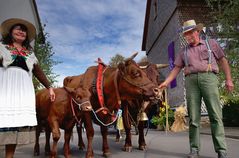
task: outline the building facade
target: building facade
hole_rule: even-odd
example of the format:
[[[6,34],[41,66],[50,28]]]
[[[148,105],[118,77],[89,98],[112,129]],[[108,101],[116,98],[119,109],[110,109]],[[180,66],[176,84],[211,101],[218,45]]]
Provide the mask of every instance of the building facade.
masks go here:
[[[209,13],[210,9],[204,0],[197,0],[193,1],[189,0],[147,0],[146,12],[145,17],[144,31],[142,45],[142,50],[147,52],[146,53],[149,61],[153,63],[169,63],[170,67],[162,70],[160,73],[163,78],[167,77],[173,65],[173,60],[177,55],[179,51],[185,44],[184,40],[178,31],[182,25],[184,21],[194,19],[198,23],[202,23],[206,26],[211,25],[212,19]],[[172,108],[180,105],[185,104],[185,100],[184,77],[183,72],[181,72],[177,77],[174,85],[170,85],[174,88],[168,87],[168,96],[169,104]]]

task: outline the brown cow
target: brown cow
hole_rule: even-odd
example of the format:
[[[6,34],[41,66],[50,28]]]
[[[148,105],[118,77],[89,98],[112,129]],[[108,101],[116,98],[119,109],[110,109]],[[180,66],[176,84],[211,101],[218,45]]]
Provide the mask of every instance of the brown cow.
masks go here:
[[[66,77],[63,81],[63,86],[66,87],[66,86],[70,88],[78,88],[80,86],[80,82],[81,83],[84,76],[84,74],[80,74],[82,75],[72,76],[70,76]],[[85,145],[83,141],[82,134],[82,123],[81,121],[79,125],[77,122],[76,127],[78,135],[78,146],[79,150],[83,150],[85,147]]]
[[[133,151],[132,150],[131,132],[131,119],[130,119],[132,116],[133,121],[136,122],[138,130],[138,135],[139,133],[138,139],[139,149],[142,150],[146,150],[146,146],[144,134],[144,121],[138,120],[141,118],[138,118],[141,113],[141,112],[145,112],[148,114],[150,109],[155,108],[153,105],[161,104],[161,100],[157,99],[145,102],[145,100],[141,98],[136,99],[138,100],[126,101],[124,101],[122,111],[123,109],[123,121],[126,134],[125,143],[123,150],[129,152]],[[160,83],[159,73],[158,69],[168,67],[168,64],[161,64],[143,63],[139,63],[141,69],[143,69],[146,73],[148,77],[154,84],[159,85]],[[119,136],[120,138],[119,132],[117,132],[116,141],[119,141]]]
[[[39,137],[42,125],[43,127],[44,125],[46,133],[46,137],[45,154],[49,154],[50,150],[50,146],[49,142],[50,136],[50,132],[52,132],[53,142],[51,153],[51,158],[55,158],[57,154],[57,143],[60,137],[60,129],[58,128],[64,129],[65,133],[64,154],[66,158],[69,158],[70,152],[69,143],[73,128],[77,121],[81,120],[81,112],[79,109],[79,104],[83,97],[85,99],[84,95],[88,96],[87,91],[81,90],[80,88],[76,89],[66,87],[64,88],[58,88],[54,89],[55,95],[56,93],[56,98],[54,102],[51,102],[48,93],[46,89],[39,91],[36,95],[36,108],[38,124],[36,132],[36,141],[34,149],[34,155],[39,155]],[[80,108],[84,108],[83,106]]]
[[[85,98],[85,102],[88,98],[90,102],[93,108],[93,113],[95,113],[98,119],[97,120],[93,119],[96,123],[100,125],[103,142],[102,148],[104,157],[109,155],[109,148],[107,140],[107,125],[113,123],[112,118],[112,113],[118,111],[119,107],[120,100],[132,100],[137,98],[141,98],[148,99],[158,93],[157,85],[153,84],[146,75],[132,59],[133,57],[128,59],[123,63],[119,64],[118,68],[114,68],[108,67],[104,72],[104,78],[102,87],[103,87],[105,103],[104,101],[104,108],[99,104],[97,95],[94,88],[94,82],[96,78],[97,72],[97,66],[94,66],[87,69],[81,82],[80,86],[84,87],[84,89],[88,89],[92,94],[87,98]],[[94,131],[92,123],[92,112],[83,112],[83,121],[85,125],[88,142],[86,157],[93,157],[92,141],[94,135]],[[104,112],[107,111],[107,113]]]

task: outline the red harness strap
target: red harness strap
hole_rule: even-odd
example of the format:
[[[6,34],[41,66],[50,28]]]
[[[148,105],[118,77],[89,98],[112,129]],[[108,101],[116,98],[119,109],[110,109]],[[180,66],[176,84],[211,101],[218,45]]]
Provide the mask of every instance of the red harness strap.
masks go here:
[[[98,100],[102,109],[104,106],[104,102],[103,87],[103,71],[104,71],[106,67],[100,58],[98,58],[98,69],[97,76],[96,85],[96,89],[98,97]],[[106,114],[107,114],[107,111],[106,110],[102,110],[103,113]]]

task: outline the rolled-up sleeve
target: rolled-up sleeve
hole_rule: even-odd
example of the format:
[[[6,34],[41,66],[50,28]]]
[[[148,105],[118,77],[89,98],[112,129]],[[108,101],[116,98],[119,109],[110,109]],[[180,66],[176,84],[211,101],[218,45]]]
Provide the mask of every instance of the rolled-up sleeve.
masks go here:
[[[183,51],[182,49],[176,57],[175,62],[174,60],[174,65],[179,67],[182,68],[186,65],[185,64],[183,58]]]
[[[217,60],[222,59],[220,58],[225,57],[224,51],[223,50],[215,39],[211,39],[210,41],[210,45],[212,45],[212,51],[214,55],[214,56],[216,59]]]

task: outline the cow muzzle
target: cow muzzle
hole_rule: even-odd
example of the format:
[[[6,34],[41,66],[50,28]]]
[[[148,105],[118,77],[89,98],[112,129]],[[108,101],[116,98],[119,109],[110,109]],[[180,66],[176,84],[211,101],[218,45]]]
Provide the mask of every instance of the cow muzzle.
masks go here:
[[[90,104],[86,105],[88,104],[85,104],[81,106],[81,110],[84,111],[91,111],[92,110],[92,106]]]
[[[79,107],[81,111],[92,111],[92,106],[90,102],[91,101],[85,101],[80,104],[78,104]]]
[[[163,95],[163,89],[155,88],[154,87],[153,91],[156,99],[162,99]]]

